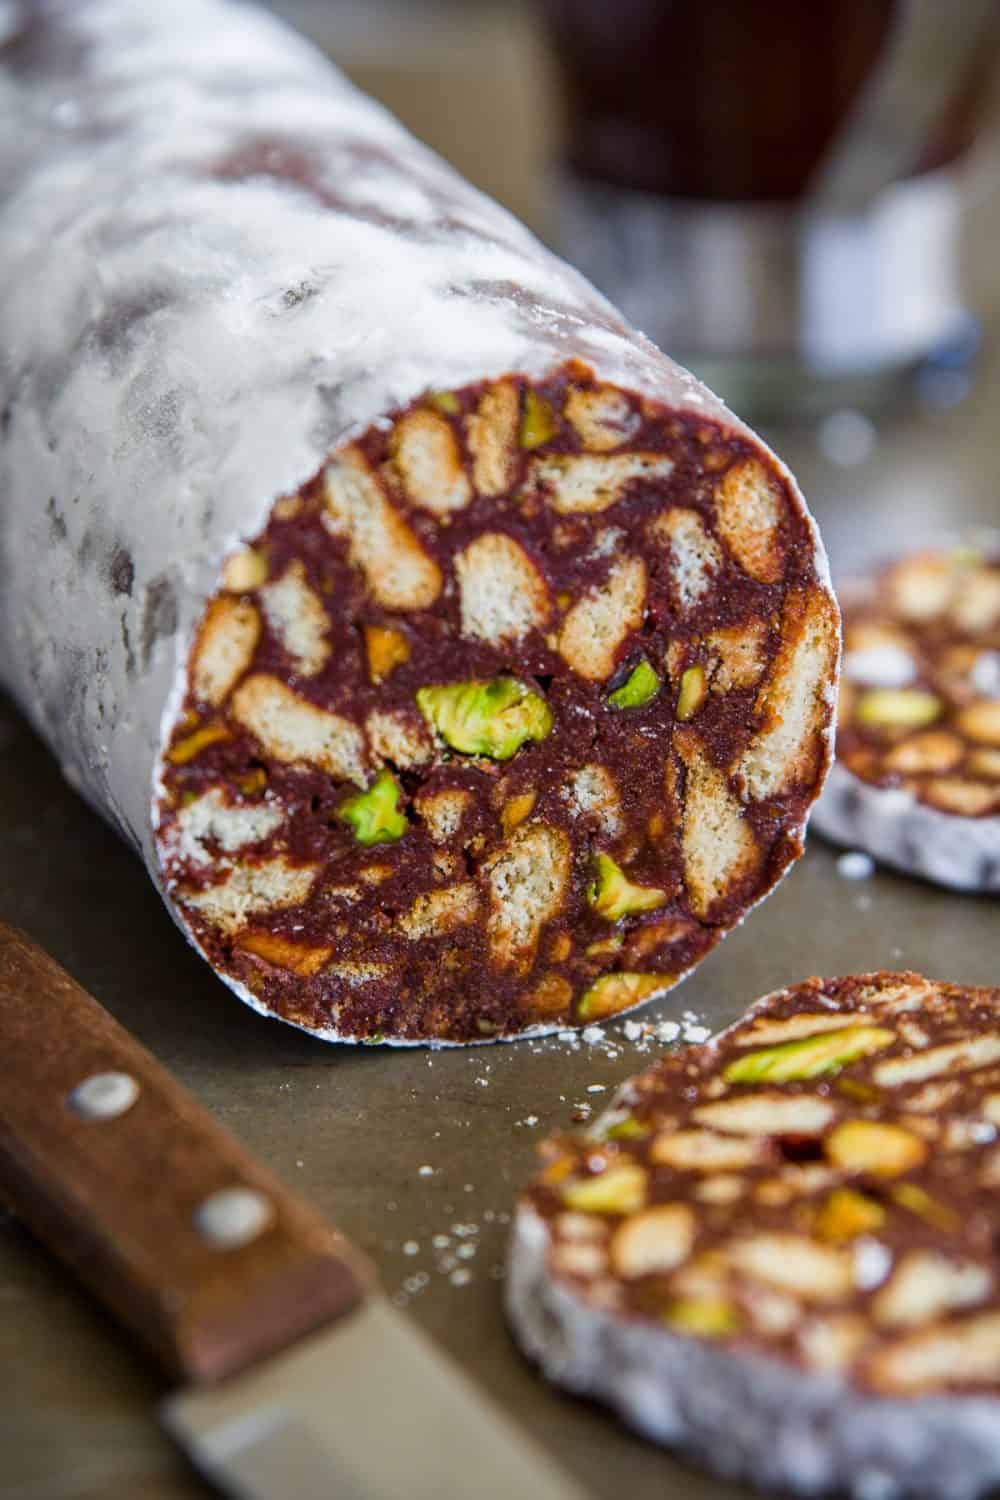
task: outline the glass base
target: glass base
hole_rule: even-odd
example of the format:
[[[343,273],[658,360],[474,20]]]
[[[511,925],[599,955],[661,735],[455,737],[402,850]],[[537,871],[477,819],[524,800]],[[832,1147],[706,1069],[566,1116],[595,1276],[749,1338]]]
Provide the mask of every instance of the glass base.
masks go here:
[[[962,204],[951,172],[940,171],[889,186],[861,211],[850,214],[821,213],[807,201],[794,204],[700,202],[636,193],[566,172],[560,182],[559,248],[655,343],[694,371],[744,416],[814,416],[842,407],[878,410],[903,398],[925,367],[969,362],[977,342],[961,296],[958,269]]]
[[[818,370],[798,358],[731,357],[674,349],[671,354],[721,397],[731,409],[748,420],[780,424],[817,421],[835,411],[850,410],[873,416],[918,404],[938,408],[955,405],[969,392],[982,342],[980,322],[966,314],[959,332],[922,358],[877,368],[831,373]]]

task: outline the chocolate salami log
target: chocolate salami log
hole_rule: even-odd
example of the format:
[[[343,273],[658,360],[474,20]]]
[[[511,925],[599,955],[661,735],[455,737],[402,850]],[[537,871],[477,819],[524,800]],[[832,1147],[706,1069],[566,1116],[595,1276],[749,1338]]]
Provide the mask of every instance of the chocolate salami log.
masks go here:
[[[519,1340],[554,1381],[608,1402],[648,1437],[684,1447],[713,1469],[786,1492],[970,1500],[1000,1484],[1000,1259],[996,1231],[1000,1183],[1000,990],[935,983],[912,973],[882,973],[806,982],[767,997],[712,1043],[674,1052],[627,1086],[590,1133],[547,1143],[545,1169],[517,1209],[507,1287],[509,1313]]]
[[[911,554],[867,578],[856,580],[843,591],[846,655],[839,707],[836,763],[815,813],[815,826],[831,839],[866,849],[886,864],[957,889],[1000,892],[1000,538],[983,547],[968,545]]]
[[[720,403],[629,328],[590,287],[354,90],[324,59],[260,11],[210,0],[138,7],[123,0],[28,0],[13,6],[0,95],[2,435],[0,609],[4,677],[82,791],[136,843],[178,923],[226,982],[251,1005],[331,1039],[473,1041],[585,1023],[670,988],[771,888],[800,851],[804,820],[827,767],[838,625],[819,541],[790,474]]]

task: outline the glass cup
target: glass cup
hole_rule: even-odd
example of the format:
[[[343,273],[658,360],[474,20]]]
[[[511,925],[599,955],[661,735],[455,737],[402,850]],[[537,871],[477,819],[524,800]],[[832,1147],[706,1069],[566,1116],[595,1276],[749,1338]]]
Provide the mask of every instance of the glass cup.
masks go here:
[[[565,97],[568,129],[558,184],[557,245],[660,345],[699,373],[741,412],[758,417],[808,415],[843,406],[876,406],[890,399],[904,377],[929,361],[962,364],[977,347],[976,326],[964,304],[958,271],[962,205],[957,171],[979,131],[1000,54],[1000,0],[541,0]]]

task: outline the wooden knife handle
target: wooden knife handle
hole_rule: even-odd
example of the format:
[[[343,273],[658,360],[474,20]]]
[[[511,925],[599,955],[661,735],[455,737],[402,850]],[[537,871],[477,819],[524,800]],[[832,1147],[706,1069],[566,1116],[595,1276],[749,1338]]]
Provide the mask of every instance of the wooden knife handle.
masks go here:
[[[318,1214],[270,1175],[68,974],[24,934],[0,922],[0,1198],[122,1321],[131,1327],[171,1373],[201,1384],[224,1378],[356,1305],[370,1284],[370,1272],[356,1253]]]

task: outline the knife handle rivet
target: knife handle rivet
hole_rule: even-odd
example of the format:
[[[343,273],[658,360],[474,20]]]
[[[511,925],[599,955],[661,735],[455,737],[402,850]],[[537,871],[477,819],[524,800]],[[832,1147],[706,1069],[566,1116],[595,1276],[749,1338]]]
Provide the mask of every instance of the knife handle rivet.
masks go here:
[[[113,1119],[124,1114],[132,1107],[140,1093],[139,1083],[127,1073],[109,1071],[91,1075],[79,1083],[68,1096],[67,1105],[74,1113],[87,1120],[100,1121]]]
[[[214,1249],[239,1249],[257,1238],[273,1219],[273,1207],[266,1197],[251,1188],[235,1187],[217,1191],[202,1201],[195,1211],[194,1224],[197,1231]]]

